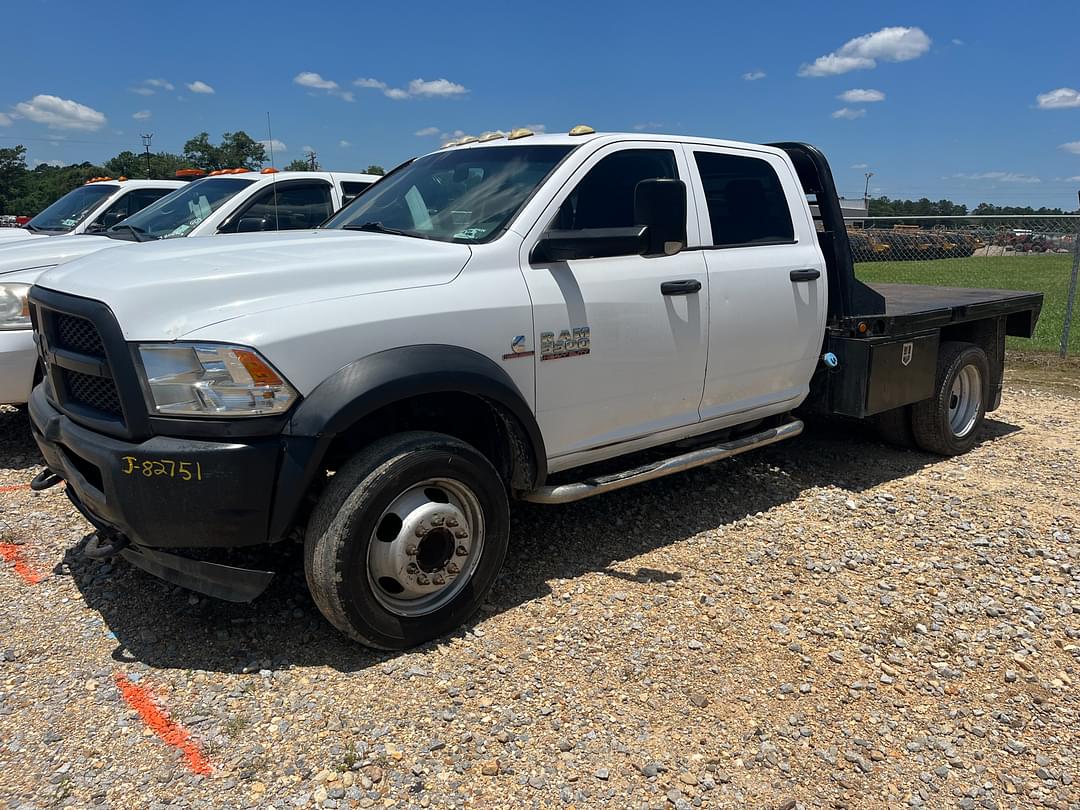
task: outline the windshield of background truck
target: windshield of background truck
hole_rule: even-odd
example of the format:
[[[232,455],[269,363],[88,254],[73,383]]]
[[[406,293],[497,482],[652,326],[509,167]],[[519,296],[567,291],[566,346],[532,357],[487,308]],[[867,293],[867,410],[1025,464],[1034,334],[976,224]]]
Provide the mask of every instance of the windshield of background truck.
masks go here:
[[[115,193],[119,187],[115,185],[101,183],[81,186],[66,194],[33,218],[28,224],[29,229],[54,233],[64,233],[69,232],[82,222],[107,197]]]
[[[216,177],[198,180],[164,197],[124,220],[122,224],[109,229],[118,233],[135,229],[141,237],[152,239],[165,239],[185,236],[228,200],[256,181],[252,179]]]
[[[459,149],[425,156],[383,179],[324,225],[328,228],[396,231],[405,235],[450,242],[479,243],[489,241],[499,235],[528,198],[574,147],[567,145],[524,145]]]

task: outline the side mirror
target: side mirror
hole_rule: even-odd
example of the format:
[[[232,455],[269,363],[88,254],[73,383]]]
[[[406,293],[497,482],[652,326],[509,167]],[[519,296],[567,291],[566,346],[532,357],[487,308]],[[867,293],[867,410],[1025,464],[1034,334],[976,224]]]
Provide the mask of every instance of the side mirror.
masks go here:
[[[260,232],[270,230],[270,223],[266,218],[260,217],[242,217],[237,224],[236,233],[243,233]]]
[[[656,178],[639,181],[635,188],[634,206],[635,210],[635,222],[648,228],[648,244],[642,255],[675,255],[687,246],[686,222],[687,214],[686,184],[682,180]]]
[[[531,261],[538,263],[564,261],[575,259],[644,254],[648,244],[648,228],[641,226],[631,227],[599,228],[572,230],[548,230],[532,249]]]
[[[100,217],[97,221],[88,226],[87,231],[96,233],[107,229],[119,223],[126,218],[126,214],[118,211],[107,212]]]

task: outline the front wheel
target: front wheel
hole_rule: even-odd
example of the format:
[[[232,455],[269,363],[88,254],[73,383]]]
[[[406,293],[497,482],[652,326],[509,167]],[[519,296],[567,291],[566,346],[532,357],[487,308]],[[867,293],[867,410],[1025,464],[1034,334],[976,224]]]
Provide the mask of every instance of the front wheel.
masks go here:
[[[911,427],[916,444],[924,450],[949,456],[965,453],[973,447],[985,415],[989,392],[989,365],[985,352],[976,345],[960,342],[946,342],[941,344],[937,365],[935,394],[930,398],[911,405]]]
[[[305,536],[305,570],[311,594],[325,617],[342,632],[365,645],[387,649],[404,649],[445,634],[473,617],[499,573],[508,545],[509,511],[505,486],[491,463],[473,447],[448,435],[417,431],[389,436],[362,450],[334,474],[315,508]]]

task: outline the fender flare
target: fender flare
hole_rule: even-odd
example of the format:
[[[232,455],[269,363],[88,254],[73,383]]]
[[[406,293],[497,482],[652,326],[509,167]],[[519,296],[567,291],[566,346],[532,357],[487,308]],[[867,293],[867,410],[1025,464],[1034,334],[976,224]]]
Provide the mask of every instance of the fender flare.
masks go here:
[[[492,402],[506,415],[512,416],[524,432],[535,467],[532,478],[535,486],[542,485],[547,473],[547,457],[542,435],[533,412],[509,374],[489,358],[475,351],[452,345],[422,344],[385,350],[353,361],[337,371],[321,383],[297,406],[282,433],[285,450],[271,522],[271,539],[283,536],[332,439],[375,411],[414,396],[443,392],[467,393]]]

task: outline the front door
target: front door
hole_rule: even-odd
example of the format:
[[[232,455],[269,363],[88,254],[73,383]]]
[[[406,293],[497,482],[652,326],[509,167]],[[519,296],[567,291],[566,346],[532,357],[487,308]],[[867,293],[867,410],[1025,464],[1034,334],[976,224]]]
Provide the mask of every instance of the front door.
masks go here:
[[[686,178],[688,169],[680,146],[648,142],[615,144],[600,150],[582,165],[525,240],[522,251],[523,272],[533,301],[537,415],[553,470],[570,465],[573,454],[696,423],[703,388],[708,342],[708,287],[704,257],[700,251],[668,256],[619,255],[551,262],[529,262],[530,251],[546,229],[562,230],[627,227],[634,226],[634,192],[638,181],[655,178]],[[699,236],[693,205],[689,207],[688,237],[692,245]],[[688,285],[664,287],[665,282],[690,281]]]

